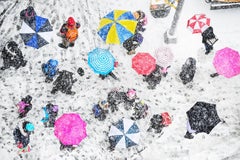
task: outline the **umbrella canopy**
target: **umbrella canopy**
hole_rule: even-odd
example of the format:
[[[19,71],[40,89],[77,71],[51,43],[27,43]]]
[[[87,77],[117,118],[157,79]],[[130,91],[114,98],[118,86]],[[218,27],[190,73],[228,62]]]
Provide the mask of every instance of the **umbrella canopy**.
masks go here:
[[[138,127],[134,121],[129,119],[124,118],[117,122],[117,124],[111,126],[109,133],[109,137],[111,137],[115,142],[115,148],[127,148],[138,144],[138,143],[140,136],[139,128]]]
[[[86,129],[86,124],[81,118],[79,114],[73,113],[65,113],[55,121],[54,129],[54,133],[57,138],[65,145],[77,145],[87,136]]]
[[[156,66],[156,59],[153,57],[148,53],[137,53],[132,59],[132,68],[139,74],[144,75],[148,75],[153,71],[155,70]]]
[[[166,67],[170,66],[171,62],[172,63],[174,56],[170,48],[166,47],[162,47],[164,48],[159,48],[155,50],[156,63],[160,66],[162,67]]]
[[[53,30],[48,19],[39,16],[35,16],[35,20],[31,22],[33,23],[28,24],[24,22],[23,21],[22,26],[20,32],[21,37],[26,45],[30,46],[37,49],[49,43],[51,39]]]
[[[230,48],[227,47],[217,51],[213,60],[213,64],[218,74],[225,76],[226,78],[230,78],[239,74],[240,74],[240,56],[238,52]]]
[[[98,33],[101,38],[108,44],[121,44],[126,40],[132,36],[134,35],[137,24],[137,20],[135,19],[133,15],[130,11],[120,10],[113,10],[101,19],[100,22],[98,29]]]
[[[205,14],[195,14],[193,17],[188,20],[187,24],[187,28],[190,29],[193,34],[197,33],[201,33],[210,26],[210,18],[207,18]]]
[[[187,113],[188,118],[191,129],[197,132],[197,133],[204,132],[208,134],[209,134],[214,127],[221,121],[217,113],[216,109],[216,105],[214,104],[207,103],[203,102],[197,102]]]
[[[114,71],[114,65],[115,59],[112,54],[111,54],[109,50],[106,49],[96,48],[95,49],[88,53],[88,64],[93,71],[98,74],[105,75],[106,75],[112,71],[113,69]]]

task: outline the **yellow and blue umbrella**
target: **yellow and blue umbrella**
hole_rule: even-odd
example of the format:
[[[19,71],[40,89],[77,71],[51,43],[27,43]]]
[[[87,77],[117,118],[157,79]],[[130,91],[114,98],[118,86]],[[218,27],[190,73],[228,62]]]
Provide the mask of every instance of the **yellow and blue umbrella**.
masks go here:
[[[98,33],[101,38],[108,44],[121,44],[126,40],[132,36],[134,35],[137,24],[137,20],[135,19],[133,15],[130,11],[120,10],[113,10],[113,11],[109,13],[104,17],[100,20],[100,23],[98,29]]]

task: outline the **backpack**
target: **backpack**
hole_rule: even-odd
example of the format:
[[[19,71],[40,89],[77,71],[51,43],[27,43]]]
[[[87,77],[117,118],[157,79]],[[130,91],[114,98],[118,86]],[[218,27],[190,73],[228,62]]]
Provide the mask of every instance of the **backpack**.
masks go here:
[[[17,104],[18,110],[19,113],[23,113],[25,111],[25,107],[30,105],[28,104],[27,104],[23,101],[21,101]]]
[[[94,113],[95,117],[99,117],[101,115],[102,111],[102,110],[98,105],[94,105],[92,109],[92,110]]]
[[[76,27],[72,28],[68,28],[68,31],[66,33],[66,37],[67,39],[70,43],[76,40],[78,36],[78,31]]]
[[[136,33],[133,37],[133,41],[135,41],[140,45],[143,41],[143,37],[140,33]]]

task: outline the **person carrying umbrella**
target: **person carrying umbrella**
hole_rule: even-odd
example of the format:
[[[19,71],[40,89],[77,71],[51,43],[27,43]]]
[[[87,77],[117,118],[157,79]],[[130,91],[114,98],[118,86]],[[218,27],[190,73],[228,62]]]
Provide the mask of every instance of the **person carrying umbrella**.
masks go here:
[[[20,12],[20,19],[25,20],[23,21],[29,24],[33,23],[34,19],[35,21],[35,16],[37,15],[33,7],[32,6],[28,6],[28,7]]]
[[[144,78],[143,81],[146,81],[148,84],[147,88],[150,89],[155,89],[158,84],[160,84],[161,80],[162,74],[160,71],[160,66],[156,64],[156,66],[155,70],[148,75],[143,75]]]
[[[147,18],[144,12],[140,10],[138,10],[133,13],[133,14],[135,18],[138,22],[136,28],[136,32],[140,32],[138,31],[143,32],[147,29],[142,27],[145,26],[147,23]]]
[[[211,51],[212,49],[213,51],[213,44],[217,41],[217,40],[214,33],[213,34],[213,29],[210,25],[201,35],[202,35],[202,43],[204,44],[206,52],[205,50],[205,53],[206,55],[210,53]],[[216,41],[212,42],[211,43],[211,39],[216,40]]]
[[[195,134],[203,132],[209,134],[212,130],[221,120],[218,115],[216,108],[216,104],[214,104],[198,101],[200,102],[196,102],[186,113],[188,118],[187,125],[187,131],[184,137],[185,138],[191,139],[195,137],[191,134],[194,133],[196,133]]]
[[[62,43],[59,44],[59,47],[67,49],[69,46],[72,47],[74,46],[75,42],[78,37],[78,30],[80,27],[81,26],[80,23],[76,22],[75,21],[73,17],[69,17],[66,23],[63,24],[60,30],[60,35],[63,39]]]
[[[81,119],[80,115],[76,113],[64,113],[63,115],[58,118],[55,122],[54,127],[54,135],[59,139],[60,143],[60,150],[66,149],[70,151],[72,151],[75,147],[79,145],[82,140],[87,137],[86,129],[86,125],[87,125],[85,121]]]

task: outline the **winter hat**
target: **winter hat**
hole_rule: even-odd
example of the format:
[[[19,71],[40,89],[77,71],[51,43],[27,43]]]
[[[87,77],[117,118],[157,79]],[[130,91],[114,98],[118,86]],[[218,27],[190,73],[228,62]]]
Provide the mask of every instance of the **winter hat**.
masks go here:
[[[33,98],[29,95],[28,94],[25,98],[25,102],[28,103],[30,103],[32,99]]]
[[[58,61],[53,59],[51,59],[47,62],[53,67],[56,67],[58,65]]]
[[[74,26],[75,25],[75,21],[73,17],[69,17],[67,21],[68,25],[70,26]]]
[[[77,71],[77,73],[81,76],[85,75],[84,74],[84,72],[83,68],[79,67]]]
[[[30,131],[34,131],[34,125],[33,124],[29,122],[30,123],[27,123],[25,128],[27,129],[25,130],[32,132]]]
[[[127,92],[127,97],[131,99],[135,97],[133,96],[136,96],[136,90],[134,89],[129,89]]]

